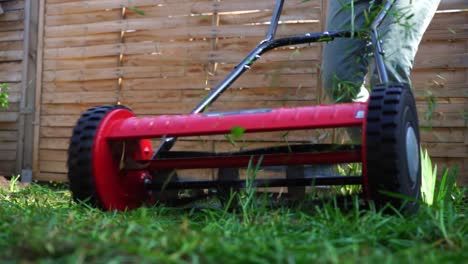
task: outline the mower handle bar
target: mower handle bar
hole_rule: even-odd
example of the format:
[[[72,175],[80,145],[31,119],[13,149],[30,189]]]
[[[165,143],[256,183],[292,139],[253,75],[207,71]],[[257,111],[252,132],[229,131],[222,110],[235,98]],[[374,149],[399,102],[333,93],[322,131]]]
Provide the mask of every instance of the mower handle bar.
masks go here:
[[[275,39],[277,29],[285,0],[278,0],[275,7],[266,38],[241,61],[226,78],[214,89],[191,111],[191,114],[198,114],[204,111],[210,105],[235,81],[247,70],[249,69],[254,62],[261,58],[261,55],[268,51],[278,47],[317,42],[331,41],[338,37],[347,38],[351,38],[356,36],[366,38],[370,38],[374,49],[374,55],[379,81],[383,84],[388,84],[389,80],[384,61],[384,52],[379,35],[378,28],[382,23],[396,0],[390,0],[386,1],[381,11],[380,11],[371,25],[370,32],[360,32],[342,31],[315,33],[307,33],[303,35]],[[169,151],[178,139],[174,137],[164,137],[162,142],[153,154],[152,160],[156,159],[161,152]]]

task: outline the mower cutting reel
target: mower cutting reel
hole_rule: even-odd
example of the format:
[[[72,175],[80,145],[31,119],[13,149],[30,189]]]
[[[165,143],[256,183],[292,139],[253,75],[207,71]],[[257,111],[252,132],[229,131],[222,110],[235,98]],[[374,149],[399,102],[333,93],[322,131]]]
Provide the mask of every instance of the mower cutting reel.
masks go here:
[[[125,210],[156,202],[177,199],[177,191],[181,189],[211,189],[226,190],[245,187],[245,181],[239,179],[237,169],[261,162],[261,166],[295,166],[293,171],[297,171],[297,166],[312,164],[362,163],[362,176],[321,175],[313,178],[295,177],[255,180],[255,186],[262,187],[321,185],[362,185],[366,199],[381,207],[389,203],[394,206],[409,211],[417,211],[417,203],[411,202],[406,203],[395,197],[406,196],[416,200],[420,198],[421,170],[419,151],[419,135],[417,115],[413,96],[409,88],[402,84],[388,84],[376,28],[391,6],[386,6],[378,17],[373,34],[359,33],[374,44],[376,63],[382,84],[374,88],[367,103],[353,103],[290,108],[245,110],[234,112],[200,114],[264,53],[278,47],[352,37],[353,33],[347,31],[314,33],[278,39],[274,38],[284,0],[278,0],[267,38],[263,41],[188,115],[149,117],[136,117],[130,109],[120,105],[102,106],[89,109],[79,119],[74,129],[69,148],[68,167],[70,184],[74,199],[107,210]],[[280,146],[229,153],[219,153],[184,151],[170,151],[178,137],[220,135],[229,134],[234,127],[242,127],[247,133],[345,127],[357,127],[362,129],[362,145],[321,145],[307,144]],[[221,179],[210,181],[181,181],[175,173],[177,169],[225,168],[220,171]],[[153,152],[150,139],[162,139],[162,144]]]

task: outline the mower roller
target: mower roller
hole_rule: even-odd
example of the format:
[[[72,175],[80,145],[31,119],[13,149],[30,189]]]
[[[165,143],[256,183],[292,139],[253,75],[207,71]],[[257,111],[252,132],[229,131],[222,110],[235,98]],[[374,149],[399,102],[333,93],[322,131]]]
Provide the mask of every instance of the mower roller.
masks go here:
[[[312,185],[362,185],[365,199],[374,202],[379,209],[389,203],[395,207],[413,211],[418,208],[415,202],[406,203],[396,197],[406,196],[415,199],[420,199],[421,170],[419,152],[419,135],[417,114],[413,94],[407,85],[389,83],[378,33],[378,28],[393,4],[393,0],[386,2],[368,32],[343,31],[312,33],[282,38],[274,38],[283,6],[284,0],[277,0],[267,37],[240,62],[233,70],[190,114],[152,117],[136,117],[129,108],[119,105],[100,106],[89,109],[81,115],[73,131],[68,153],[68,165],[70,186],[74,199],[105,210],[126,210],[157,202],[164,192],[183,189],[211,189],[226,190],[245,187],[245,181],[240,179],[238,169],[259,162],[264,166],[288,166],[293,169],[303,165],[353,163],[362,163],[362,176],[324,176],[309,178],[295,176],[276,179],[258,179],[253,183],[257,187],[292,187]],[[288,108],[246,110],[216,113],[201,113],[212,103],[240,76],[267,51],[280,47],[352,37],[365,38],[372,47],[381,85],[374,86],[367,102],[361,102]],[[342,144],[304,144],[281,146],[224,153],[185,151],[170,151],[179,137],[218,135],[228,134],[236,127],[242,127],[248,133],[346,127],[362,128],[360,145]],[[176,169],[219,168],[220,176],[217,180],[181,180],[173,176]],[[152,150],[151,139],[163,139],[157,150]]]

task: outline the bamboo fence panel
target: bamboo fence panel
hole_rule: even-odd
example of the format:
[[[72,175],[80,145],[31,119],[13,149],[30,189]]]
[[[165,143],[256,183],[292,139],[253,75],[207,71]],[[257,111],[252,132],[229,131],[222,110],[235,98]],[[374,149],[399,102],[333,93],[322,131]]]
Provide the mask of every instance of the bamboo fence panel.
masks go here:
[[[24,50],[23,42],[24,40],[24,21],[25,5],[24,1],[0,0],[4,13],[0,15],[0,83],[7,83],[10,87],[9,108],[0,110],[0,175],[5,176],[10,176],[16,172],[16,163],[18,140],[18,123],[20,112],[19,104],[21,96],[21,90]]]
[[[66,180],[66,153],[72,128],[80,114],[92,105],[121,103],[133,109],[137,115],[183,114],[188,112],[265,36],[275,0],[258,0],[247,3],[243,0],[171,0],[46,0],[45,15],[42,85],[38,157],[35,179],[61,181]],[[442,0],[441,6],[425,36],[417,56],[413,77],[422,129],[423,143],[440,167],[458,164],[463,183],[468,183],[467,75],[468,29],[466,0]],[[318,75],[321,58],[321,46],[315,44],[279,49],[266,55],[208,110],[215,111],[309,105],[321,101],[323,94]],[[321,31],[323,27],[324,1],[295,1],[286,1],[278,36],[282,36]],[[221,151],[233,149],[223,136],[210,138],[188,138],[177,143],[177,149]],[[331,131],[302,131],[288,134],[288,142],[315,142],[330,141],[335,133]],[[248,147],[262,146],[280,141],[284,135],[279,132],[248,136],[243,144]],[[205,171],[197,176],[212,177],[214,172]],[[0,46],[3,36],[0,28]],[[20,37],[16,32],[10,38]]]

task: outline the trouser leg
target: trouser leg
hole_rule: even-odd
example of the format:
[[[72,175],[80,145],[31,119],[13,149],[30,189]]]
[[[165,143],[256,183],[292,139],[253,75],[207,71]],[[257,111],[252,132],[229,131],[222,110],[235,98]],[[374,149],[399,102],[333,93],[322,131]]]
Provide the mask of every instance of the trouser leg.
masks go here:
[[[417,49],[423,34],[427,28],[441,0],[397,0],[379,29],[380,35],[385,52],[384,59],[390,83],[404,83],[411,84],[410,75]],[[380,82],[374,65],[368,55],[370,50],[366,49],[366,42],[363,40],[355,39],[337,39],[329,43],[324,44],[322,63],[322,84],[330,98],[335,102],[351,102],[363,87],[364,81],[371,61],[371,87]],[[326,26],[326,30],[367,30],[370,24],[369,18],[379,10],[371,3],[381,4],[381,1],[357,0],[330,0]],[[353,141],[359,141],[361,133],[358,128],[349,129],[348,133]]]
[[[404,83],[411,86],[410,74],[413,66],[415,57],[423,35],[434,15],[441,0],[397,0],[389,14],[382,25],[380,30],[383,43],[383,48],[385,52],[384,56],[384,60],[389,78],[389,83]],[[374,67],[371,81],[372,87],[380,82]]]
[[[366,41],[361,39],[355,38],[350,39],[346,38],[338,38],[328,43],[325,43],[323,48],[322,65],[321,69],[323,85],[329,97],[335,102],[349,102],[357,95],[366,75],[368,71],[368,63],[367,56]],[[368,0],[350,2],[350,0],[330,0],[329,3],[326,27],[326,31],[345,30],[360,30],[366,26],[366,14],[370,8]]]
[[[358,38],[338,38],[328,43],[325,43],[323,48],[322,65],[321,69],[322,77],[322,84],[328,95],[333,102],[349,102],[355,99],[361,88],[368,70],[369,65],[368,58],[369,50],[366,46],[366,41]],[[370,22],[366,16],[375,10],[374,6],[371,6],[367,0],[359,0],[355,1],[347,0],[330,0],[329,2],[326,26],[326,31],[347,30],[359,31],[368,26]],[[346,130],[354,143],[360,142],[361,132],[361,128],[350,128]]]
[[[418,46],[438,6],[440,0],[397,0],[392,9],[385,19],[379,30],[385,53],[384,59],[390,82],[410,83],[410,74]],[[328,43],[324,44],[322,63],[322,76],[323,86],[333,101],[338,102],[350,102],[358,94],[367,73],[370,59],[368,55],[370,50],[366,48],[366,41],[355,38],[353,39],[337,39]],[[369,18],[377,12],[376,5],[381,1],[357,0],[330,0],[326,26],[326,31],[341,30],[362,30],[367,28],[371,22]],[[371,81],[372,85],[378,83],[377,75],[373,74]],[[376,72],[373,66],[372,73]]]

